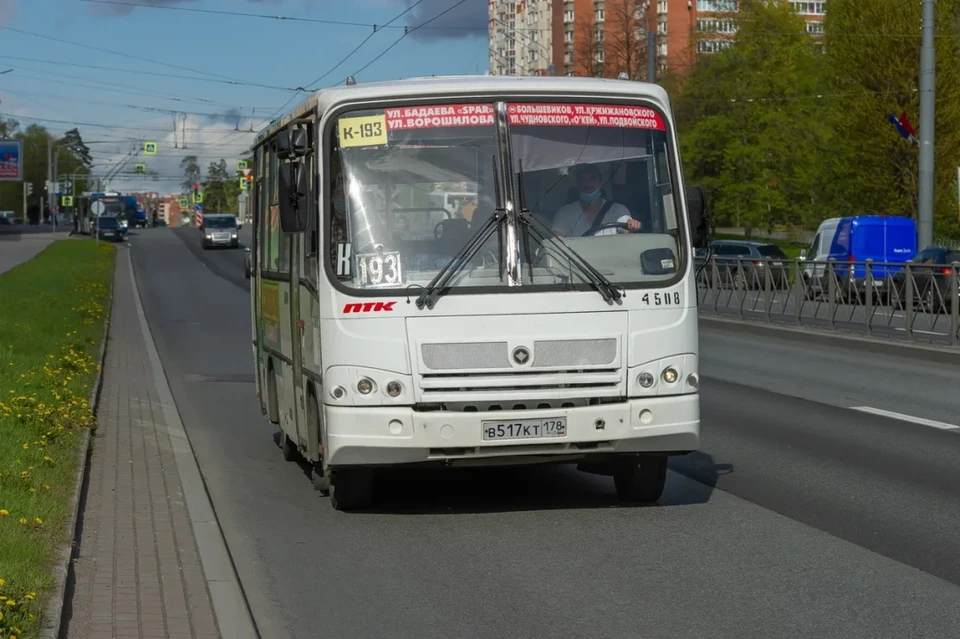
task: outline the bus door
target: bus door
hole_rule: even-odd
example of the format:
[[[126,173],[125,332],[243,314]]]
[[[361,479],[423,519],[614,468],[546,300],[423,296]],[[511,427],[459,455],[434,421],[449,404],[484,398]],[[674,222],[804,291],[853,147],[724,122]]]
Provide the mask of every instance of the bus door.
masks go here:
[[[304,233],[290,234],[291,240],[288,244],[290,252],[290,292],[289,309],[290,331],[292,351],[292,373],[293,395],[295,410],[292,411],[296,430],[298,443],[304,446],[308,445],[306,422],[306,413],[300,408],[305,406],[306,399],[303,381],[303,337],[306,324],[302,316],[301,305],[301,259]]]

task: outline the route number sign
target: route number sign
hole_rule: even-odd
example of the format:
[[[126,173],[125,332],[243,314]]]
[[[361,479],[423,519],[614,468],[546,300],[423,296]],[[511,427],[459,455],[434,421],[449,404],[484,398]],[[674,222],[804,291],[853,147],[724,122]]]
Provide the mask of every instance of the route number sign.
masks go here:
[[[384,114],[349,118],[344,118],[338,121],[338,135],[341,147],[350,147],[383,145],[388,143],[386,119]]]

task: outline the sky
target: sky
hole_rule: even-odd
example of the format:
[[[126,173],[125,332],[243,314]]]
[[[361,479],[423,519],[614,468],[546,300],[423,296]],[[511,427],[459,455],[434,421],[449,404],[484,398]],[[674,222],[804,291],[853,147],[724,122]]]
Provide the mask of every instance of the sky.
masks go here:
[[[487,68],[487,0],[0,0],[0,117],[17,119],[24,127],[35,122],[58,134],[77,126],[92,152],[95,174],[115,165],[146,140],[158,142],[159,154],[130,161],[108,185],[112,190],[179,193],[183,177],[178,164],[185,155],[196,155],[205,172],[208,164],[225,158],[231,170],[256,135],[273,117],[283,114],[315,90],[344,83],[353,74],[358,83],[427,75],[484,74]],[[150,177],[122,178],[138,161],[146,163]],[[230,12],[294,18],[281,20],[234,15]],[[404,27],[424,26],[404,36]],[[360,45],[341,65],[334,66]]]

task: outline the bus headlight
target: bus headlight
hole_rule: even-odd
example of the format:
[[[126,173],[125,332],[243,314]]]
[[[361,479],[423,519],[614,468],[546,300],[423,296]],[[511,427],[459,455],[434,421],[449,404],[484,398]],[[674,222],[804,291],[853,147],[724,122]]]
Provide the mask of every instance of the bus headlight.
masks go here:
[[[647,372],[642,372],[638,377],[638,382],[642,388],[649,388],[655,383],[655,379],[651,373]]]
[[[402,391],[402,387],[400,383],[396,381],[390,381],[386,386],[386,391],[389,396],[395,398],[399,396]]]
[[[667,383],[671,384],[676,382],[679,376],[678,372],[673,367],[667,367],[662,373],[662,379]]]
[[[333,398],[339,400],[346,396],[346,390],[342,386],[338,386],[333,388],[330,392]]]
[[[374,390],[375,386],[373,381],[368,378],[363,378],[358,382],[357,386],[357,390],[363,395],[368,395]]]
[[[687,378],[687,384],[694,389],[698,388],[699,382],[698,377],[696,373],[690,373]]]

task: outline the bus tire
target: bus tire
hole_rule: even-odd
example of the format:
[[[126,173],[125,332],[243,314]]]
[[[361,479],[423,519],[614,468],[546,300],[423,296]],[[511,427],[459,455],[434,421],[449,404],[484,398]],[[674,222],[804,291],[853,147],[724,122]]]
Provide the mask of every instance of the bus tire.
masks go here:
[[[367,507],[372,503],[373,491],[373,470],[363,468],[352,468],[336,471],[333,475],[329,498],[334,509],[341,511],[359,510]]]
[[[285,461],[293,461],[299,458],[299,452],[296,445],[281,428],[279,435],[279,448],[280,446]]]
[[[613,474],[618,499],[622,502],[640,504],[652,504],[657,502],[661,497],[665,487],[667,464],[667,455],[647,455],[639,457],[627,457],[617,462]]]
[[[325,496],[329,496],[331,484],[331,475],[329,467],[324,463],[323,454],[324,449],[322,445],[323,441],[322,425],[319,416],[320,412],[314,389],[311,387],[308,396],[308,440],[311,432],[316,432],[318,442],[308,441],[308,446],[312,447],[316,443],[321,451],[319,460],[313,464],[312,475],[312,482],[315,489]]]
[[[268,365],[267,370],[267,420],[274,424],[279,425],[280,421],[279,410],[279,402],[275,370],[272,365]]]

